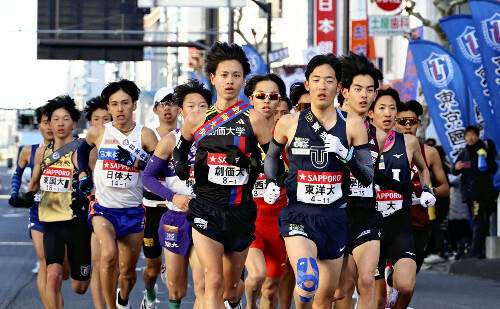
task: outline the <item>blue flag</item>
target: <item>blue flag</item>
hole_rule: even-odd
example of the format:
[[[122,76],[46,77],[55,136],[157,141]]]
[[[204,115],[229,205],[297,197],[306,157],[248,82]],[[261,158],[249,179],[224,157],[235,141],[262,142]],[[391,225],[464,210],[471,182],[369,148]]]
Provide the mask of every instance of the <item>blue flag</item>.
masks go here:
[[[402,85],[402,90],[400,93],[401,101],[406,102],[410,100],[416,100],[418,95],[418,79],[415,65],[413,55],[410,49],[408,49],[404,75]],[[412,29],[410,39],[412,40],[419,39],[423,39],[423,25],[414,29]]]
[[[487,84],[492,105],[490,107],[494,112],[495,123],[500,127],[500,2],[491,0],[469,0],[472,18],[476,31],[476,36],[481,50],[480,53],[484,70],[477,73],[481,76],[483,83]],[[490,125],[485,117],[486,126]],[[499,132],[497,127],[496,135]]]
[[[465,139],[464,132],[466,121],[468,98],[468,89],[461,70],[456,60],[447,49],[436,43],[424,40],[409,41],[410,48],[413,54],[418,75],[427,103],[429,111],[438,135],[443,147],[451,161],[454,162],[461,148],[465,147]]]
[[[474,26],[471,15],[453,15],[440,20],[440,25],[447,37],[452,47],[455,52],[455,56],[463,72],[471,94],[470,98],[473,98],[473,102],[470,102],[471,109],[468,116],[468,124],[476,124],[482,130],[486,123],[487,136],[494,136],[499,134],[491,134],[499,131],[500,125],[495,119],[495,115],[488,91],[487,85],[479,72],[483,72],[483,67],[481,59],[481,47],[478,42],[477,36],[477,32]],[[500,140],[500,135],[494,140],[497,145]],[[481,116],[485,121],[481,124]],[[478,115],[478,108],[481,115]]]
[[[247,44],[248,45],[241,45],[248,59],[250,64],[251,72],[247,75],[246,80],[257,74],[267,74],[268,70],[266,64],[257,50],[255,50],[252,46]],[[240,92],[239,96],[239,100],[249,103],[248,97],[244,96],[244,86]]]

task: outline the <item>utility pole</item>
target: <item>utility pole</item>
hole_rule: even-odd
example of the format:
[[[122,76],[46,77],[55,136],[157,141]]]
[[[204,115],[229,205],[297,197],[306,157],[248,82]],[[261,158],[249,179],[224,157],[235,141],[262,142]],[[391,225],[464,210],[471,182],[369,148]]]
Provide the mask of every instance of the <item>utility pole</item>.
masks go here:
[[[268,72],[270,72],[270,63],[271,43],[271,31],[272,11],[272,4],[270,3],[266,3],[256,0],[251,0],[260,7],[263,11],[267,13],[267,53],[266,51],[267,56],[266,63],[267,61]]]
[[[234,42],[234,11],[232,7],[231,0],[228,0],[228,5],[229,15],[228,13],[229,18],[228,23],[228,43],[231,44]]]
[[[346,56],[349,51],[350,39],[350,30],[349,32],[350,24],[349,1],[349,0],[343,0],[343,6],[344,10],[343,19],[343,54]]]

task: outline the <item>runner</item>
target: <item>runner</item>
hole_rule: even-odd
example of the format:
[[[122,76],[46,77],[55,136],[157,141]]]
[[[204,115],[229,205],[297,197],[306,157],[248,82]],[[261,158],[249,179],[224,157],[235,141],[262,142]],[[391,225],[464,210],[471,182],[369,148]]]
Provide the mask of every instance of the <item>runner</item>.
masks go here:
[[[36,149],[47,146],[53,139],[53,133],[50,127],[50,122],[45,111],[42,106],[35,110],[35,114],[37,121],[39,130],[43,138],[43,142],[39,144],[28,145],[23,147],[19,155],[16,170],[12,177],[11,188],[12,186],[12,193],[8,203],[14,207],[20,207],[24,205],[24,201],[19,199],[19,191],[22,181],[22,176],[27,165],[33,174]],[[46,277],[46,267],[45,256],[43,250],[43,224],[39,221],[38,214],[38,206],[41,195],[37,194],[35,198],[34,206],[30,208],[29,224],[28,225],[29,232],[38,257],[38,262],[37,287],[44,307],[47,308],[48,304],[45,293]],[[64,269],[63,276],[66,281],[69,275],[69,269],[67,263],[64,263]]]
[[[289,114],[293,107],[291,101],[288,97],[282,97],[280,100],[275,112],[274,121],[275,124],[282,116]]]
[[[155,285],[162,266],[162,247],[159,242],[158,233],[158,229],[161,217],[167,210],[165,199],[145,189],[143,201],[146,211],[146,222],[142,247],[145,256],[146,266],[143,270],[142,275],[146,291],[140,308],[156,308],[156,296]],[[177,128],[177,119],[179,107],[172,99],[172,95],[173,89],[165,87],[158,89],[154,96],[153,112],[159,116],[160,126],[154,129],[157,139],[160,140],[169,133]],[[162,173],[158,175],[160,179],[164,179],[165,177]]]
[[[410,208],[412,216],[412,230],[416,256],[417,275],[421,267],[425,256],[425,250],[429,237],[429,217],[427,208],[420,205],[421,187],[420,180],[417,168],[414,163],[411,164],[412,174],[412,181],[415,186],[412,203]],[[431,190],[434,195],[438,197],[449,195],[449,186],[446,175],[442,167],[441,159],[438,152],[435,148],[419,143],[421,152],[425,162],[429,169],[432,173],[436,182]],[[421,127],[421,122],[419,118],[423,112],[422,105],[417,101],[411,100],[401,104],[395,126],[396,130],[400,133],[416,136],[417,130]],[[412,299],[413,291],[410,294],[401,296],[396,308],[406,308]]]
[[[286,259],[286,252],[285,245],[279,234],[278,223],[278,216],[280,212],[287,204],[286,191],[282,187],[280,191],[280,196],[274,205],[267,204],[263,198],[266,186],[264,172],[260,174],[253,191],[253,199],[257,205],[257,218],[255,222],[255,239],[250,247],[245,264],[248,274],[245,280],[245,290],[248,308],[256,309],[258,297],[262,294],[259,308],[277,308],[279,302],[278,289],[284,271]],[[274,74],[255,75],[247,81],[244,92],[254,109],[265,117],[267,121],[267,128],[271,133],[274,129],[277,109],[280,105],[284,105],[283,112],[289,111],[286,101],[286,87],[281,78]],[[285,172],[283,167],[281,173]]]
[[[292,300],[295,283],[295,277],[293,271],[287,256],[284,274],[280,283],[279,289],[280,307],[283,308],[290,308]],[[305,87],[304,82],[295,82],[290,87],[290,97],[291,105],[293,106],[294,112],[304,110],[310,107],[310,96],[308,91]],[[285,152],[286,154],[285,158],[289,155]]]
[[[186,295],[188,287],[188,264],[191,264],[196,300],[193,308],[202,308],[204,293],[204,274],[195,251],[192,246],[192,230],[186,218],[188,207],[188,203],[194,195],[193,189],[194,179],[191,175],[187,181],[180,180],[175,174],[172,152],[181,135],[180,130],[178,129],[163,138],[159,143],[143,174],[143,182],[146,188],[163,198],[168,210],[163,215],[157,227],[157,243],[164,248],[165,266],[168,271],[165,282],[169,292],[169,309],[180,308],[181,301]],[[196,80],[191,80],[184,84],[176,87],[173,98],[174,103],[179,109],[179,113],[185,120],[191,112],[206,112],[208,105],[212,98],[210,91],[206,89]],[[190,160],[193,164],[196,149],[192,147],[189,154]],[[166,175],[161,183],[157,176],[161,174]],[[147,306],[143,308],[155,308]]]
[[[381,228],[382,216],[375,207],[375,195],[373,183],[368,186],[363,186],[356,178],[351,175],[350,193],[347,199],[347,206],[346,211],[350,224],[350,230],[349,243],[347,251],[348,264],[347,268],[343,269],[348,276],[346,287],[347,293],[343,299],[335,302],[336,309],[353,307],[352,298],[355,286],[357,286],[359,296],[356,308],[374,308],[376,303],[375,292],[375,283],[373,272],[377,265],[380,251]],[[358,55],[349,51],[348,55],[339,58],[342,65],[342,92],[344,100],[340,100],[344,109],[350,114],[355,114],[363,118],[368,135],[368,143],[372,160],[372,168],[376,163],[387,136],[381,129],[377,130],[367,119],[368,110],[375,99],[379,83],[383,78],[382,72],[374,67],[370,60],[364,55]]]
[[[428,207],[435,203],[435,198],[432,194],[428,184],[430,180],[428,170],[420,150],[416,137],[395,132],[394,127],[395,121],[400,104],[399,95],[393,88],[379,89],[377,96],[369,111],[369,116],[373,121],[374,126],[388,134],[378,166],[380,173],[393,182],[384,181],[376,179],[381,188],[377,192],[377,208],[382,214],[384,218],[382,223],[383,235],[379,261],[376,272],[376,288],[378,308],[393,307],[397,299],[398,294],[405,295],[411,293],[414,287],[416,272],[416,258],[412,235],[410,207],[412,200],[413,185],[411,181],[411,173],[410,162],[415,163],[419,172],[423,192],[420,198],[421,206]],[[389,259],[394,267],[385,265]],[[383,281],[385,273],[387,288]],[[384,274],[381,269],[385,269]]]
[[[33,175],[26,196],[26,204],[33,207],[35,193],[41,188],[42,195],[39,205],[39,219],[43,224],[43,245],[47,268],[47,280],[45,290],[46,301],[49,308],[62,308],[64,303],[62,298],[61,289],[63,277],[63,264],[66,246],[71,275],[73,290],[79,294],[84,294],[88,287],[90,279],[90,265],[91,259],[90,236],[91,232],[86,222],[89,201],[78,188],[76,157],[76,149],[83,140],[72,137],[72,131],[76,126],[80,113],[76,108],[74,100],[67,95],[63,95],[48,101],[44,108],[50,121],[50,126],[54,135],[54,140],[45,147],[39,147],[35,154]]]
[[[265,195],[265,201],[272,204],[280,194],[275,182],[277,166],[281,152],[285,147],[289,149],[290,169],[285,183],[289,204],[281,212],[279,216],[280,235],[284,237],[288,256],[296,277],[295,302],[297,308],[310,308],[314,297],[314,307],[331,307],[342,264],[342,259],[348,240],[348,221],[344,209],[346,205],[344,192],[348,192],[349,178],[347,172],[347,166],[365,186],[373,182],[373,170],[368,146],[366,129],[361,118],[356,115],[349,115],[334,108],[333,101],[340,88],[341,64],[333,54],[314,56],[307,66],[305,87],[310,91],[311,108],[292,115],[282,117],[275,128],[274,136],[266,156],[264,168],[268,183]]]
[[[260,169],[261,154],[258,144],[266,151],[271,137],[265,118],[244,102],[238,102],[238,95],[245,82],[245,77],[250,71],[250,65],[242,48],[238,45],[216,42],[206,55],[205,70],[217,91],[217,101],[206,113],[193,111],[187,119],[182,129],[182,135],[173,153],[176,164],[176,174],[183,180],[188,180],[190,173],[190,164],[187,156],[195,139],[197,147],[195,162],[196,197],[189,202],[189,214],[187,218],[193,229],[193,239],[196,252],[205,271],[205,287],[204,308],[222,308],[226,299],[225,307],[241,308],[241,297],[245,288],[240,281],[249,246],[253,242],[255,228],[254,224],[257,213],[256,206],[252,199],[252,190]]]
[[[105,309],[105,304],[104,295],[102,294],[102,290],[99,271],[100,267],[101,251],[94,232],[91,235],[91,252],[92,270],[90,286],[91,289],[91,293],[95,309]],[[93,126],[98,126],[111,121],[111,116],[107,109],[107,106],[99,95],[87,101],[84,109],[85,117],[88,122],[89,128]],[[91,198],[93,199],[93,194]]]
[[[96,199],[92,202],[89,214],[89,219],[101,248],[100,278],[107,308],[130,308],[128,298],[137,278],[135,269],[140,253],[143,236],[145,210],[141,203],[143,190],[141,177],[142,172],[139,168],[143,167],[148,159],[148,152],[152,152],[156,147],[157,139],[153,131],[133,121],[133,112],[137,107],[140,90],[132,81],[123,80],[108,84],[103,90],[101,95],[114,121],[91,128],[78,151],[79,155],[79,170],[80,186],[84,191],[88,191],[89,176],[86,172],[89,152],[96,146],[98,150],[98,158],[96,163],[94,179],[96,188],[95,195]],[[120,288],[117,294],[117,282],[114,270],[117,264],[119,259],[119,284]]]

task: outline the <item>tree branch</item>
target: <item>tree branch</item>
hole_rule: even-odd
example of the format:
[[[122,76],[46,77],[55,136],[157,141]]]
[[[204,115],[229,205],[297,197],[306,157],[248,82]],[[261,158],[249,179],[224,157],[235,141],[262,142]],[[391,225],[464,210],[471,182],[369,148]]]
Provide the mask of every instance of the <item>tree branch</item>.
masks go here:
[[[449,16],[452,15],[453,11],[453,10],[456,6],[464,4],[468,2],[468,0],[453,0],[449,5],[446,11],[446,15],[443,15],[443,17]]]
[[[410,5],[406,7],[406,12],[407,10],[408,14],[413,16],[420,20],[424,26],[430,26],[431,22],[427,19],[423,17],[420,13],[414,11],[414,10],[416,3],[415,1],[411,0],[407,1]]]
[[[442,8],[439,4],[442,2],[439,0],[433,0],[433,5],[437,8],[440,13],[441,16],[445,16],[446,13],[444,8]]]

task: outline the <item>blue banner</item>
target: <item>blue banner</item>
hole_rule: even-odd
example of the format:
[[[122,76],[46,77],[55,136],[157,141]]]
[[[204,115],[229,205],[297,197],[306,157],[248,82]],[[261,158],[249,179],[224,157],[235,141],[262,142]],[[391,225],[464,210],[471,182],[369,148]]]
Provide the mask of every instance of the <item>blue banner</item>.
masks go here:
[[[263,75],[268,73],[267,65],[266,64],[262,57],[257,50],[255,50],[252,46],[247,44],[248,45],[241,45],[248,59],[250,64],[251,72],[247,75],[246,80],[250,79],[254,75],[259,74]],[[248,97],[244,96],[244,86],[240,92],[239,96],[239,100],[249,103]]]
[[[492,105],[490,107],[494,112],[494,118],[497,125],[497,129],[494,135],[498,135],[500,124],[500,4],[498,1],[486,0],[469,0],[469,4],[473,21],[476,31],[477,40],[480,47],[481,60],[484,67],[484,71],[476,72],[481,76],[483,84],[487,84]],[[485,118],[487,128],[490,125],[486,117]]]
[[[418,96],[418,79],[415,65],[413,55],[410,49],[408,49],[404,75],[402,85],[402,90],[400,93],[402,103],[411,100],[416,100]],[[412,29],[410,37],[411,40],[419,39],[423,38],[423,25],[414,29]]]
[[[202,75],[198,76],[197,74],[193,72],[189,72],[189,79],[195,79],[202,83],[206,89],[211,90],[209,82],[207,80],[204,75]],[[214,86],[212,96],[212,102],[209,103],[214,104],[217,99],[217,92]]]
[[[470,102],[471,109],[468,116],[469,124],[475,124],[483,130],[485,124],[490,137],[494,135],[490,133],[499,132],[500,124],[495,120],[495,115],[486,84],[480,74],[483,70],[481,58],[481,52],[482,46],[478,45],[477,32],[474,26],[471,15],[453,15],[440,20],[440,25],[447,37],[452,47],[455,52],[455,56],[464,74],[466,80],[474,102]],[[500,136],[494,140],[497,145],[500,141]],[[484,123],[478,122],[481,117],[484,119]],[[479,109],[481,115],[477,115],[477,109]]]
[[[465,139],[464,132],[466,121],[468,97],[468,89],[461,70],[456,60],[447,49],[436,43],[424,40],[416,40],[409,43],[410,48],[413,54],[418,75],[427,103],[428,108],[439,138],[445,151],[452,162],[454,162],[461,148],[465,147]]]

